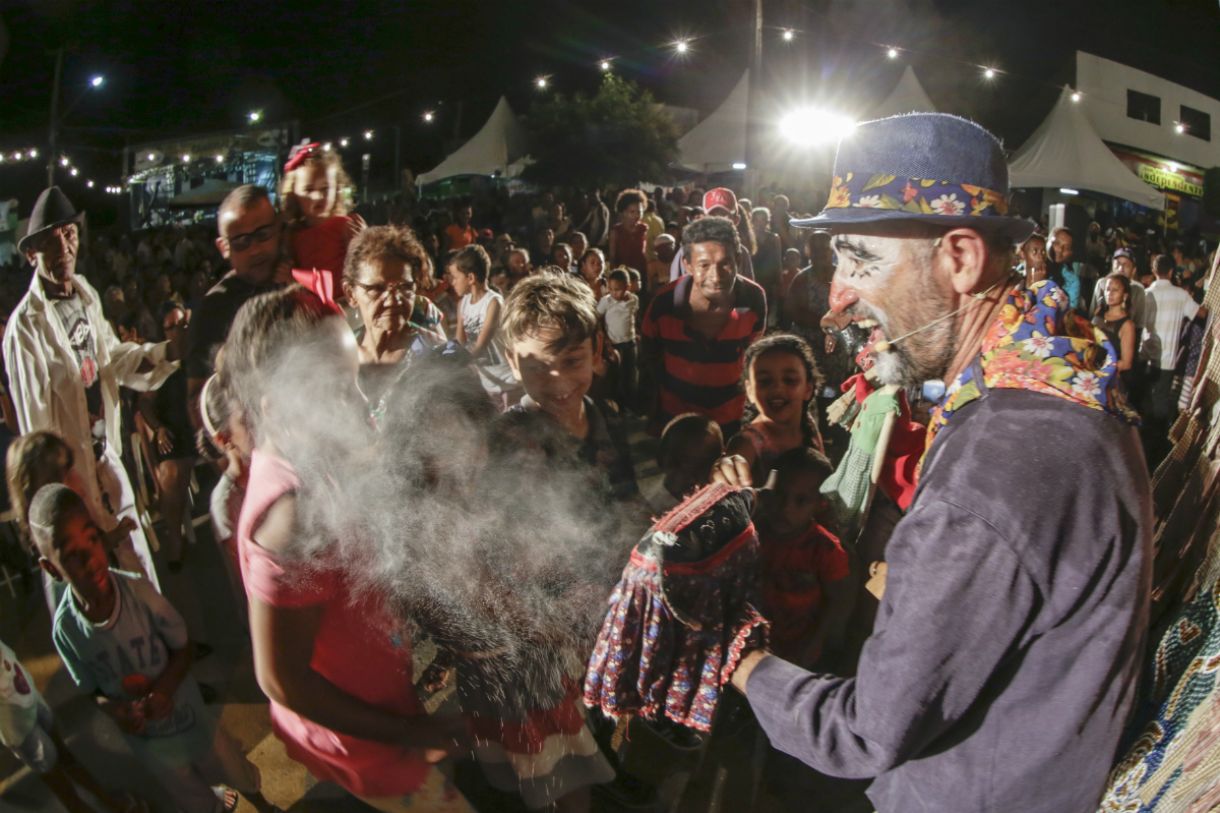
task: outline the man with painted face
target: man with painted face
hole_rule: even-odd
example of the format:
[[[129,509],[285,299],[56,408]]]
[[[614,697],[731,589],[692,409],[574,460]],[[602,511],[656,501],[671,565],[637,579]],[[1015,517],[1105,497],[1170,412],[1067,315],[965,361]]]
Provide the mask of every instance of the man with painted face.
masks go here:
[[[938,378],[949,386],[930,417],[928,446],[913,501],[887,543],[888,576],[872,633],[865,643],[854,679],[812,674],[765,652],[750,652],[733,676],[774,746],[828,775],[875,779],[867,792],[879,813],[1013,810],[1046,813],[1095,810],[1134,702],[1149,614],[1151,497],[1139,442],[1119,392],[1114,364],[1091,327],[1071,315],[1049,279],[1027,289],[1011,270],[1012,245],[1028,236],[1034,225],[1007,215],[1008,172],[1000,145],[991,134],[968,120],[941,114],[916,114],[863,123],[839,147],[829,201],[821,215],[794,224],[831,230],[837,259],[828,318],[852,321],[867,332],[882,383],[913,386]],[[721,461],[722,476],[737,477],[740,461]]]
[[[83,277],[76,275],[82,218],[58,186],[43,190],[33,207],[28,232],[17,246],[35,271],[27,293],[14,310],[4,334],[3,350],[12,397],[21,433],[46,430],[59,434],[73,450],[73,464],[68,483],[81,494],[98,524],[112,529],[125,519],[133,529],[115,552],[121,568],[141,571],[160,589],[149,547],[138,521],[133,490],[121,462],[123,442],[119,397],[120,385],[139,391],[157,390],[178,367],[176,348],[169,342],[142,344],[119,341],[103,315],[101,298]]]
[[[687,225],[683,233],[683,276],[658,290],[643,319],[641,330],[646,357],[653,366],[659,401],[653,416],[657,431],[675,417],[692,411],[709,417],[720,424],[726,438],[734,435],[740,424],[746,399],[740,385],[745,348],[762,334],[765,327],[767,305],[763,289],[753,281],[739,276],[737,260],[741,247],[736,227],[727,217],[707,217]]]

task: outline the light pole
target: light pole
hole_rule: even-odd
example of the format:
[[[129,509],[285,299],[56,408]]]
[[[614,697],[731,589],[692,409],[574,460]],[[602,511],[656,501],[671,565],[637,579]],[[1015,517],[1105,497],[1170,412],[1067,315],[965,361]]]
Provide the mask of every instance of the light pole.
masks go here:
[[[81,92],[67,107],[61,114],[60,110],[62,70],[65,50],[61,47],[55,50],[56,59],[51,101],[48,140],[47,169],[47,187],[54,185],[58,150],[58,137],[60,125],[91,89],[100,89],[105,82],[105,77],[100,74],[93,75],[88,82],[89,87]]]
[[[55,53],[56,57],[51,103],[49,129],[49,146],[47,158],[47,187],[55,185],[55,171],[57,150],[60,89],[64,51],[62,47],[57,49]]]
[[[763,0],[755,0],[753,11],[751,49],[751,64],[749,74],[744,148],[746,168],[743,180],[744,192],[754,198],[756,191],[754,187],[758,177],[757,167],[759,162],[757,154],[759,133],[756,119],[761,106],[758,98],[762,80],[763,46]]]

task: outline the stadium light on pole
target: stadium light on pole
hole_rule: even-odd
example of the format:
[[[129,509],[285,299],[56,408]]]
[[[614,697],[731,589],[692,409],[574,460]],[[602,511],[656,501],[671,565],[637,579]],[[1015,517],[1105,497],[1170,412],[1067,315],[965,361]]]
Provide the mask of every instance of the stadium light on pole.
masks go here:
[[[820,144],[835,143],[852,132],[857,124],[853,119],[843,114],[817,107],[801,107],[791,111],[780,120],[778,129],[785,140],[799,147],[812,147]]]

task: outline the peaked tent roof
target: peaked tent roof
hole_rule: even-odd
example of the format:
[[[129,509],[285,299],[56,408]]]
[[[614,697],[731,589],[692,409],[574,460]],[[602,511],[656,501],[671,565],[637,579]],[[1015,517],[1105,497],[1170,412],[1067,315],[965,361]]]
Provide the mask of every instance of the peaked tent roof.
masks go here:
[[[510,173],[510,167],[525,155],[526,149],[526,134],[503,95],[485,124],[475,135],[441,162],[437,167],[418,176],[417,183],[422,185],[457,176],[468,175],[489,175],[498,172],[507,177]]]
[[[731,170],[734,163],[745,161],[747,111],[749,95],[749,71],[748,69],[719,107],[678,140],[679,155],[678,164],[689,169],[702,172],[717,172]]]
[[[1071,89],[1065,86],[1058,101],[1045,120],[1010,160],[1010,184],[1014,187],[1056,188],[1063,187],[1091,190],[1134,202],[1149,208],[1164,209],[1165,201],[1163,194],[1138,178],[1102,141],[1081,109],[1082,102],[1071,102]]]
[[[895,86],[889,95],[869,111],[868,118],[873,119],[914,112],[939,112],[914,73],[912,66],[907,65]]]

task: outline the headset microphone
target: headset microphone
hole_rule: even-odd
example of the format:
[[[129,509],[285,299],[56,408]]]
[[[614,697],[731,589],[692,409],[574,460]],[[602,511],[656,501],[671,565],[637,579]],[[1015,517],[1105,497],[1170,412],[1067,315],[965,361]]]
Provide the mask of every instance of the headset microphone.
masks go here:
[[[960,313],[970,307],[972,303],[968,302],[966,304],[894,339],[883,339],[873,344],[872,348],[875,353],[885,353],[890,351],[895,344],[932,327]],[[982,300],[1000,285],[1008,282],[1014,276],[1010,275],[998,281],[983,291],[970,295],[976,300]],[[865,319],[856,323],[860,328],[869,329],[880,326],[876,319]]]

